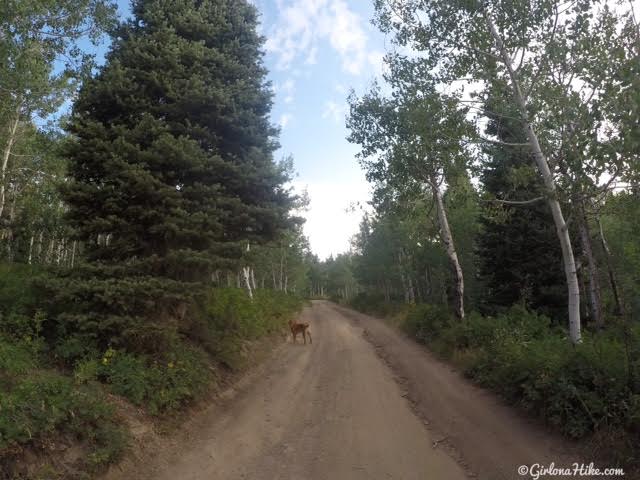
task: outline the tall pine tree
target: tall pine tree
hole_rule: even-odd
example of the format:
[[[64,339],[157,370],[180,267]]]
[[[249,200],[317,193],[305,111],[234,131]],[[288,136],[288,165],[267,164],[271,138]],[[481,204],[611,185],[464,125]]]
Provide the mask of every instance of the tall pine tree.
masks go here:
[[[70,181],[63,192],[69,207],[68,217],[76,238],[84,244],[85,268],[66,281],[63,296],[75,299],[77,309],[61,316],[63,326],[92,338],[98,345],[123,344],[129,348],[160,349],[164,340],[179,326],[192,295],[197,293],[215,268],[233,267],[249,244],[274,238],[287,224],[292,198],[283,186],[287,174],[273,162],[277,131],[268,121],[272,100],[262,60],[262,38],[256,33],[257,11],[247,0],[135,0],[132,19],[120,26],[106,64],[95,78],[84,85],[75,104],[68,129],[74,138],[68,149]]]
[[[486,288],[484,310],[491,312],[519,303],[556,318],[566,317],[566,284],[560,267],[562,258],[548,205],[543,201],[522,205],[504,204],[493,200],[525,202],[543,195],[543,190],[535,171],[533,160],[528,150],[522,147],[493,144],[485,148],[486,157],[480,178],[487,200],[480,216],[481,229],[477,239],[477,249],[480,277]],[[509,94],[506,86],[496,83],[493,90],[486,102],[486,111],[493,112],[486,128],[486,133],[504,143],[523,144],[526,139],[515,113],[509,111],[503,99]]]

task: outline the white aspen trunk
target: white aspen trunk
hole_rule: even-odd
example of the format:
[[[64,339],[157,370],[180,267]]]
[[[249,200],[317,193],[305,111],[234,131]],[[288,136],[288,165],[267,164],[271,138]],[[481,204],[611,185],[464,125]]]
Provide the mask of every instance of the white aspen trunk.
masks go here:
[[[281,249],[280,270],[280,282],[279,284],[281,292],[283,289],[284,269],[284,245],[282,245]]]
[[[254,269],[252,268],[250,268],[250,275],[252,286],[254,291],[257,290],[255,276]]]
[[[436,205],[437,215],[440,233],[452,271],[454,279],[454,290],[455,314],[460,319],[464,319],[464,281],[463,272],[457,255],[447,216],[439,186],[435,175],[431,175],[429,179]]]
[[[58,245],[56,257],[56,264],[59,265],[61,261],[62,257],[62,252],[64,244],[64,240],[63,240],[58,243]]]
[[[70,267],[73,268],[75,263],[75,254],[77,245],[77,241],[75,240],[74,240],[72,246],[71,256]]]
[[[12,255],[13,257],[12,250],[13,234],[11,230],[12,229],[9,229],[6,236],[6,243],[7,259],[10,263],[12,260]]]
[[[20,101],[15,111],[15,115],[9,126],[7,141],[4,148],[0,173],[0,219],[3,213],[6,199],[5,200],[6,192],[6,178],[8,163],[12,148],[15,143],[17,135],[17,131],[20,119],[20,110],[23,103]]]
[[[250,268],[248,267],[243,267],[242,270],[244,278],[247,291],[249,296],[252,301],[253,299],[253,293],[251,284],[250,279]]]
[[[415,291],[412,278],[410,274],[407,275],[408,280],[409,298],[409,303],[411,304],[416,304]]]
[[[32,263],[32,256],[34,240],[34,235],[31,235],[30,238],[29,247],[28,260],[28,264],[31,265]]]
[[[42,256],[41,258],[42,253],[43,237],[44,232],[45,231],[41,230],[38,236],[38,241],[36,251],[36,257],[40,263],[42,260]]]
[[[400,275],[404,297],[404,302],[408,304],[409,302],[409,298],[407,284],[405,278],[404,272],[401,271]]]
[[[503,63],[508,71],[512,86],[513,95],[521,116],[521,119],[539,171],[543,179],[547,194],[547,200],[551,210],[561,247],[568,292],[569,330],[570,339],[574,344],[581,342],[580,297],[580,291],[574,254],[568,230],[559,201],[556,196],[556,185],[545,155],[542,150],[537,136],[528,115],[527,104],[521,89],[518,77],[513,67],[511,59],[497,30],[484,4],[480,4],[489,30],[493,38]]]

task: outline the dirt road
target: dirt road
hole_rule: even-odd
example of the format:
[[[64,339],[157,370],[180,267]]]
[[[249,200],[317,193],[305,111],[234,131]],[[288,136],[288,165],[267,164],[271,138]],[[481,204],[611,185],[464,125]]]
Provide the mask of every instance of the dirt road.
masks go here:
[[[314,345],[284,344],[256,375],[229,400],[204,412],[190,424],[181,438],[109,478],[176,480],[274,480],[278,479],[305,480],[395,479],[400,480],[459,480],[470,476],[490,480],[523,478],[515,471],[520,464],[564,463],[571,458],[562,442],[527,422],[486,392],[474,387],[449,368],[431,357],[427,352],[380,321],[319,300],[302,313],[302,321],[311,322]]]

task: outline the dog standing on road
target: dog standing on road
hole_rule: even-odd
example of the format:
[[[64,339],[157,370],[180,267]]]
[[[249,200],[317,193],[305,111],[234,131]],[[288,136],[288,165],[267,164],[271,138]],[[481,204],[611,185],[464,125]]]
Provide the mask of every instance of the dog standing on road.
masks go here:
[[[304,340],[304,344],[306,345],[306,338],[308,334],[310,343],[312,345],[312,338],[309,329],[309,323],[299,323],[294,320],[289,320],[289,326],[291,330],[292,335],[293,343],[296,343],[297,334],[301,332]]]

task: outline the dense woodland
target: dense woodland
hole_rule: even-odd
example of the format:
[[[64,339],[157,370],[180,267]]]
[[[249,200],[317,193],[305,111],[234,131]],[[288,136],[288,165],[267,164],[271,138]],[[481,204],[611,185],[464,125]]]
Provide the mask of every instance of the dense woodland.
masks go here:
[[[640,84],[640,30],[633,2],[470,2],[396,0],[376,2],[375,24],[393,43],[384,80],[362,95],[350,94],[349,140],[360,146],[359,160],[375,193],[349,255],[332,263],[342,278],[333,293],[363,310],[392,317],[411,335],[460,367],[465,373],[573,438],[589,438],[598,452],[630,465],[638,462],[637,449],[640,408],[640,183]]]
[[[573,1],[453,2],[449,0],[375,0],[375,24],[390,40],[384,76],[365,93],[349,95],[348,140],[360,147],[359,160],[374,191],[349,252],[321,261],[312,254],[302,230],[306,196],[291,190],[292,158],[276,159],[278,131],[271,123],[272,92],[264,65],[257,9],[247,0],[134,0],[131,19],[122,22],[109,0],[28,0],[0,5],[0,259],[0,479],[38,476],[21,462],[27,452],[44,452],[52,437],[87,443],[89,452],[72,473],[97,471],[119,458],[128,442],[102,392],[117,394],[157,415],[176,410],[202,395],[223,371],[243,368],[251,342],[278,331],[306,297],[335,299],[374,314],[390,316],[413,337],[461,367],[467,374],[573,438],[588,438],[624,465],[637,465],[640,417],[640,29],[632,2]],[[97,67],[86,45],[110,41],[105,65]],[[71,473],[53,460],[48,467],[67,479]]]
[[[251,346],[263,336],[278,334],[301,304],[300,295],[308,286],[305,264],[312,258],[301,228],[307,199],[287,186],[294,169],[291,158],[275,159],[279,133],[270,120],[273,92],[263,63],[262,38],[257,34],[258,11],[247,1],[138,0],[132,3],[132,17],[123,21],[115,17],[115,5],[106,0],[32,1],[2,3],[0,7],[0,138],[2,153],[0,180],[0,298],[0,478],[76,478],[118,460],[128,444],[126,427],[117,421],[114,404],[105,401],[104,391],[123,397],[155,416],[177,411],[250,362]],[[54,452],[79,441],[87,453],[72,462]],[[110,47],[103,66],[96,66],[90,44],[109,41]],[[24,462],[35,454],[45,461]]]

